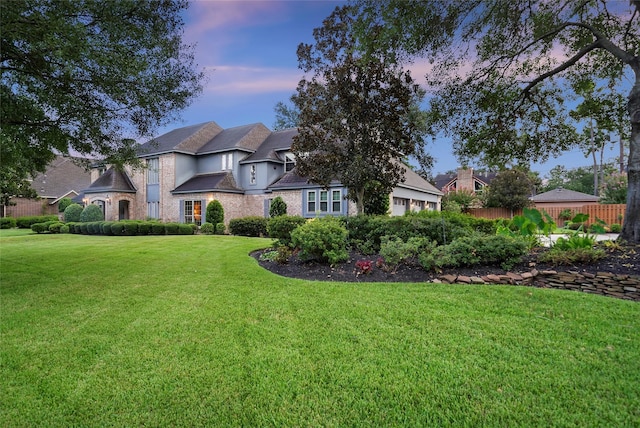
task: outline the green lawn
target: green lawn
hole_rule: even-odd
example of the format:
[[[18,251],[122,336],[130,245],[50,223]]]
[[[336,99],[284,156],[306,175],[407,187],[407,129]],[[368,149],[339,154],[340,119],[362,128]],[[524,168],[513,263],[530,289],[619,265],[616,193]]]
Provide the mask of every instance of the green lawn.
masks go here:
[[[261,269],[247,253],[270,244],[268,240],[217,236],[112,237],[72,235],[39,235],[0,231],[0,302],[1,306],[0,391],[0,426],[411,426],[640,426],[640,304],[580,293],[505,286],[465,286],[422,284],[323,283],[281,278]]]

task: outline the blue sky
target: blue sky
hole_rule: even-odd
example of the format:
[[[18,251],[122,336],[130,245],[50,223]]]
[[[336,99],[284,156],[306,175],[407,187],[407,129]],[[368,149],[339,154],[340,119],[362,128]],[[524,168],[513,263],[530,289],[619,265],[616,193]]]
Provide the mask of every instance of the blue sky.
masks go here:
[[[346,2],[327,0],[193,0],[185,14],[185,27],[184,42],[196,45],[196,59],[198,66],[205,69],[207,80],[203,93],[192,105],[181,114],[182,120],[171,124],[159,131],[163,133],[179,127],[213,120],[225,128],[260,122],[272,129],[275,121],[274,106],[279,101],[287,101],[294,92],[303,73],[298,68],[296,52],[298,44],[302,42],[313,43],[313,29],[322,25],[323,19],[329,15],[335,7]],[[436,159],[433,170],[434,174],[458,168],[458,163],[447,140],[436,140],[435,145],[429,145],[429,151]],[[532,168],[544,175],[555,165],[563,165],[569,168],[576,166],[587,166],[592,164],[591,158],[586,158],[580,150],[576,149],[542,165],[534,164]],[[413,69],[416,80],[423,80],[424,71],[419,64]],[[613,158],[619,151],[616,145],[610,152],[605,155],[605,159]]]

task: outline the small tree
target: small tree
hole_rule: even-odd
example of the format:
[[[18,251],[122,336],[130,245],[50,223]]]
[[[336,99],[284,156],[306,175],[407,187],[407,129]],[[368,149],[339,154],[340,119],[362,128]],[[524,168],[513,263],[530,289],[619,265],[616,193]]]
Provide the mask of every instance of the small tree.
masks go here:
[[[531,204],[530,197],[532,193],[532,187],[530,179],[526,173],[517,169],[500,172],[492,182],[487,192],[486,203],[486,207],[495,207],[506,208],[512,210],[518,210],[527,207]]]
[[[62,198],[58,203],[58,209],[62,214],[69,205],[73,204],[73,201],[69,198]]]
[[[224,210],[222,204],[218,200],[214,200],[209,202],[206,209],[206,221],[215,225],[219,223],[224,223]]]
[[[471,207],[475,204],[478,199],[476,195],[472,191],[465,189],[458,190],[452,191],[445,193],[442,199],[442,204],[443,210],[448,211],[458,212],[459,211],[464,212],[468,212]]]
[[[65,208],[63,217],[65,222],[79,222],[81,214],[83,211],[83,207],[77,203],[73,203]]]
[[[103,221],[104,219],[104,215],[102,209],[98,205],[92,204],[88,204],[83,210],[80,216],[80,222],[84,222]]]
[[[622,173],[613,173],[605,178],[602,186],[600,202],[604,204],[623,204],[627,202],[628,178],[626,174]]]
[[[280,196],[278,196],[272,200],[269,212],[270,217],[275,217],[288,214],[287,213],[287,205],[284,201]]]

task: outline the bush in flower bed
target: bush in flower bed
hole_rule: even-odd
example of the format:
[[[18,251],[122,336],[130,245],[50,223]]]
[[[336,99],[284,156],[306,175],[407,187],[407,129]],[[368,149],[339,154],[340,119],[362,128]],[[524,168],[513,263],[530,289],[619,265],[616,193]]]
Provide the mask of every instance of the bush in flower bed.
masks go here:
[[[48,229],[50,233],[61,233],[61,229],[63,225],[65,224],[59,221],[56,221],[49,224]]]
[[[73,222],[79,222],[81,214],[82,214],[83,208],[80,204],[74,203],[67,206],[64,211],[63,218],[66,223]]]
[[[291,232],[291,242],[294,247],[300,249],[300,255],[303,259],[312,260],[325,261],[333,264],[342,262],[348,260],[347,244],[346,242],[348,234],[347,230],[339,220],[332,217],[323,217],[325,218],[316,219],[300,226]]]
[[[291,242],[291,232],[300,226],[306,223],[306,219],[300,216],[279,215],[275,217],[270,218],[267,223],[267,230],[268,236],[276,241],[276,245],[283,245],[288,246]]]

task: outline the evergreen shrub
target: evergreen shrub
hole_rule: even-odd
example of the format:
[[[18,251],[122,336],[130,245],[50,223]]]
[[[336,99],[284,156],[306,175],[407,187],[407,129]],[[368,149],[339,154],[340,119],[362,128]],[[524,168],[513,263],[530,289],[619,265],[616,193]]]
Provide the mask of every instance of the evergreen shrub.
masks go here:
[[[9,229],[17,227],[17,223],[15,218],[11,217],[2,217],[4,218],[0,218],[0,229]]]
[[[63,218],[66,223],[73,222],[79,222],[83,209],[81,205],[74,203],[65,208]]]
[[[200,230],[202,234],[211,235],[213,235],[215,231],[214,225],[213,224],[209,222],[204,222],[206,223],[203,223]]]
[[[222,204],[217,200],[213,200],[207,204],[206,211],[206,222],[208,222],[215,225],[215,224],[224,222],[224,210]]]
[[[221,222],[222,223],[217,223],[215,226],[215,234],[218,235],[224,235],[226,232],[226,226],[225,224]]]
[[[272,200],[269,210],[269,217],[273,218],[284,215],[286,215],[287,211],[287,205],[282,198],[282,197],[278,196]]]
[[[106,221],[101,223],[101,234],[104,235],[109,236],[113,236],[114,234],[112,230],[112,227],[115,222],[111,221]]]
[[[53,221],[59,221],[58,216],[56,215],[43,215],[41,216],[21,216],[16,219],[16,224],[18,228],[30,229],[33,224],[39,223],[43,223]]]
[[[229,230],[232,235],[254,237],[267,236],[267,219],[262,217],[254,216],[249,216],[242,218],[234,219],[229,222]]]
[[[123,235],[126,236],[134,236],[138,234],[139,228],[139,223],[135,221],[120,221],[123,225]]]
[[[138,229],[137,234],[141,236],[145,236],[150,234],[152,229],[152,223],[147,221],[140,221],[142,222],[137,222],[138,226]]]
[[[158,222],[152,222],[151,226],[151,230],[150,234],[153,235],[165,235],[166,233],[166,228],[165,224]]]
[[[294,216],[281,215],[270,218],[267,223],[267,232],[269,237],[275,240],[277,246],[288,246],[291,242],[291,232],[300,226],[306,223],[306,219],[300,216]]]
[[[58,212],[59,212],[63,213],[67,207],[73,203],[72,199],[68,198],[62,198],[58,203]]]
[[[333,264],[348,260],[347,244],[346,242],[348,233],[341,221],[332,217],[325,217],[308,222],[292,231],[291,236],[292,245],[300,250],[300,257],[309,260],[316,260]]]
[[[166,234],[169,235],[178,235],[179,233],[180,224],[179,223],[171,222],[172,223],[167,223],[165,224]]]
[[[179,224],[178,230],[178,234],[181,235],[193,235],[194,233],[194,229],[193,229],[191,224]]]
[[[118,221],[119,222],[114,222],[111,226],[111,231],[113,235],[118,236],[123,236],[125,232],[125,229],[124,222]]]
[[[57,221],[50,224],[49,223],[48,229],[50,233],[61,233],[61,227],[65,224],[59,221]]]
[[[70,228],[68,224],[63,224],[60,229],[60,233],[65,234],[71,233],[70,232]]]
[[[104,221],[104,215],[101,208],[97,205],[93,204],[88,204],[83,210],[80,216],[80,222],[85,222]]]

